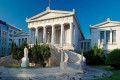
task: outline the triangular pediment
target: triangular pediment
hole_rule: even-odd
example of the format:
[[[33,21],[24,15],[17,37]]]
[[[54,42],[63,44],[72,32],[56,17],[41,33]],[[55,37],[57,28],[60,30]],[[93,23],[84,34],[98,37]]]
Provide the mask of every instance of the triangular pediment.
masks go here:
[[[33,16],[33,17],[26,20],[27,21],[40,20],[48,19],[53,18],[65,16],[71,15],[75,14],[73,12],[65,11],[59,11],[53,10],[49,10],[44,12],[43,12],[35,16]]]
[[[29,34],[25,32],[21,32],[19,33],[14,35],[14,37],[26,36],[30,35]]]
[[[120,22],[114,21],[107,21],[93,26],[90,28],[98,28],[107,27],[111,27],[120,25]]]

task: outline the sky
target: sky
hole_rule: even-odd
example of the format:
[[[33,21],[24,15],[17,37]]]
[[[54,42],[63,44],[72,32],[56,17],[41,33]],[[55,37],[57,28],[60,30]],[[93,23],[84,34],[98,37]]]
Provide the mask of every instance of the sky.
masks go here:
[[[91,37],[90,33],[90,29],[89,24],[94,25],[98,24],[107,20],[107,18],[110,18],[110,20],[115,21],[120,21],[120,0],[52,0],[51,6],[51,10],[55,10],[72,11],[74,8],[76,13],[76,14],[82,29],[84,35],[86,39],[90,39]],[[46,10],[46,8],[49,4],[49,0],[0,0],[0,19],[5,21],[10,24],[11,24],[19,28],[20,28],[26,32],[28,32],[28,26],[26,22],[25,21],[26,17],[29,18],[38,14]]]

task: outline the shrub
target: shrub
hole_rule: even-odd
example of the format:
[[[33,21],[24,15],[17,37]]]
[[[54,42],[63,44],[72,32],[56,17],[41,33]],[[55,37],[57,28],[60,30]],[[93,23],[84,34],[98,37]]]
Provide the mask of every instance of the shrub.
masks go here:
[[[25,45],[28,49],[28,54],[29,60],[31,63],[35,63],[36,65],[37,66],[42,65],[43,67],[47,64],[45,63],[46,64],[42,64],[49,59],[51,55],[49,45],[44,44],[40,46],[40,45],[37,44],[37,40],[36,39],[36,44],[34,44],[34,45],[32,48],[28,48],[28,46],[26,42],[23,42],[19,47],[15,44],[17,43],[12,42],[12,44],[10,50],[11,53],[13,58],[19,60],[21,60],[23,58],[24,54],[24,51]]]
[[[21,60],[21,59],[24,55],[24,50],[25,46],[28,47],[27,43],[25,41],[20,45],[22,46],[17,46],[16,43],[12,42],[10,50],[10,54],[11,53],[13,58],[17,60]]]
[[[43,62],[41,63],[42,67],[45,67],[47,65],[45,64],[47,63]]]
[[[105,56],[103,48],[99,48],[96,46],[95,45],[92,49],[86,52],[84,52],[84,55],[86,59],[86,63],[89,65],[100,65],[106,63],[104,62],[105,60]]]
[[[114,50],[108,54],[108,55],[105,62],[107,62],[105,63],[117,69],[120,69],[120,49],[116,49]]]

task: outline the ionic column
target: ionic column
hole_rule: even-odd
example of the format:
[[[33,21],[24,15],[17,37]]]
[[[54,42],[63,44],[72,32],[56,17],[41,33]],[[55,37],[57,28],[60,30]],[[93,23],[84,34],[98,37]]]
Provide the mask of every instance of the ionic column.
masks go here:
[[[61,24],[61,48],[63,46],[64,42],[64,26],[65,25]]]
[[[70,46],[73,46],[73,39],[72,41],[73,37],[73,23],[70,23]]]
[[[112,44],[112,29],[110,29],[110,44]]]
[[[44,25],[43,30],[43,42],[46,43],[46,27]]]
[[[35,35],[35,41],[36,43],[36,39],[38,43],[38,28],[36,28]]]
[[[29,44],[31,44],[31,34],[32,36],[31,32],[31,28],[29,28]]]
[[[104,31],[104,44],[106,44],[106,31]]]
[[[55,44],[55,28],[53,24],[52,27],[52,44]]]

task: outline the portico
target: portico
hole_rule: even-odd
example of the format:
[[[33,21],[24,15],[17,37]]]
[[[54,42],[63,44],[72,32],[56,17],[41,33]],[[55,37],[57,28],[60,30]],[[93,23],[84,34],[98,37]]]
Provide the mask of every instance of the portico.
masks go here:
[[[64,23],[62,24],[57,24],[49,25],[39,26],[35,28],[34,27],[30,28],[29,29],[29,35],[30,33],[29,40],[30,45],[31,44],[35,44],[36,38],[37,40],[37,42],[40,43],[46,43],[59,46],[59,47],[62,46],[72,46],[72,42],[71,44],[72,40],[72,32],[70,32],[70,29],[73,30],[73,25],[72,24],[74,23]]]

